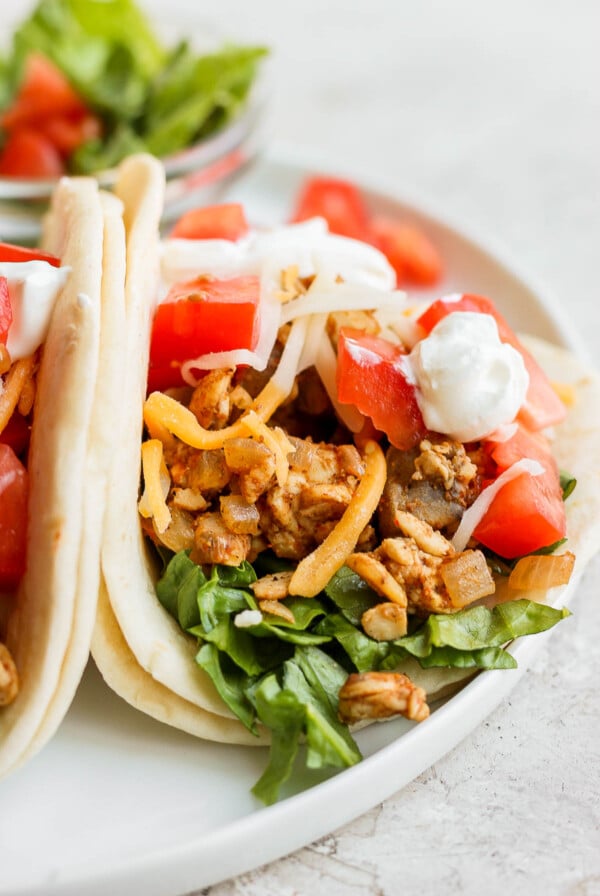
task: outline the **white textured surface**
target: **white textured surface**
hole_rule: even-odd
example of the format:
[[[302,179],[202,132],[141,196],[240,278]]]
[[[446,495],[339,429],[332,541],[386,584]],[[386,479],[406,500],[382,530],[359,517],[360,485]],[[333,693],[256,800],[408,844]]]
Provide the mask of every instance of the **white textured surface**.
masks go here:
[[[550,284],[579,328],[596,363],[600,356],[600,53],[600,4],[595,0],[506,0],[502,3],[387,0],[257,0],[220,0],[216,5],[180,0],[146,0],[145,5],[176,24],[194,18],[244,40],[258,40],[275,48],[272,139],[301,147],[343,169],[376,174],[403,192],[424,194],[450,217],[469,222],[472,231],[494,236],[535,276]],[[597,559],[582,582],[572,618],[560,624],[549,646],[502,707],[457,749],[393,798],[329,837],[263,869],[203,890],[211,896],[297,896],[319,892],[339,896],[392,896],[396,894],[504,896],[509,893],[593,896],[600,893],[600,616],[599,603],[600,563]],[[9,14],[13,20],[26,4],[11,0]]]

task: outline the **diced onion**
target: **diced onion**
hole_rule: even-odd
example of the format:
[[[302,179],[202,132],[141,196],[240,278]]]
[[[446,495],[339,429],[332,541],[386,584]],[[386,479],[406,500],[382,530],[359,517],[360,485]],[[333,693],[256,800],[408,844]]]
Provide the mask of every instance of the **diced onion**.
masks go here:
[[[499,491],[510,481],[525,473],[535,476],[542,474],[545,470],[540,463],[532,459],[525,458],[516,462],[507,469],[490,485],[482,491],[475,501],[464,513],[459,526],[452,540],[452,544],[458,553],[464,550],[473,532],[483,518]]]
[[[468,550],[445,559],[440,568],[440,574],[448,592],[453,606],[459,609],[470,604],[479,599],[494,593],[495,589],[495,583],[492,577],[484,555],[480,550]]]
[[[541,589],[543,590],[568,583],[570,579],[575,563],[575,556],[572,552],[568,551],[559,555],[531,555],[521,558],[517,563],[509,576],[508,583],[509,588],[519,590]]]

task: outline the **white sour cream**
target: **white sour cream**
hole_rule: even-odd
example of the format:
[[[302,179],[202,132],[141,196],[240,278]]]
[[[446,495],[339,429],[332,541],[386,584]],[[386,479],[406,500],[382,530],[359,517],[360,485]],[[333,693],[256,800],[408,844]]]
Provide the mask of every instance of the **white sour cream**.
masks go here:
[[[387,290],[395,288],[396,275],[383,253],[368,244],[329,233],[326,222],[320,217],[267,231],[253,231],[236,242],[224,240],[167,240],[163,247],[162,266],[163,279],[168,283],[194,278],[204,273],[223,279],[244,275],[256,275],[266,278],[276,273],[278,282],[280,271],[291,265],[297,265],[301,277],[324,275],[333,279],[339,275],[347,282]]]
[[[513,421],[523,403],[530,382],[521,354],[511,346],[500,341],[496,322],[491,315],[471,312],[454,312],[445,317],[434,327],[429,336],[417,343],[410,356],[411,363],[417,386],[417,400],[426,425],[431,430],[446,434],[462,442],[478,440],[488,435],[502,425]]]
[[[45,341],[55,300],[60,290],[64,285],[71,269],[67,267],[57,268],[45,261],[34,260],[26,262],[0,262],[0,276],[7,278],[13,317],[7,340],[7,347],[12,362],[29,356]]]

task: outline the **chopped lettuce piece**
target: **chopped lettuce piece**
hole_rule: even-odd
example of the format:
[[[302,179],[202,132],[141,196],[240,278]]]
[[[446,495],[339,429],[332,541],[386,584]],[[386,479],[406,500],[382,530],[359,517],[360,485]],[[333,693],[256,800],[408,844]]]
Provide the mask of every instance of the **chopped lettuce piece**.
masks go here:
[[[339,691],[347,677],[346,671],[324,652],[314,647],[296,648],[293,659],[284,664],[284,686],[298,697],[306,706],[307,767],[317,769],[325,766],[338,767],[348,767],[363,758],[347,727],[339,721],[337,714]]]
[[[265,804],[270,805],[277,800],[281,786],[290,777],[295,759],[299,749],[300,738],[305,724],[305,707],[295,694],[279,685],[275,674],[271,674],[263,679],[255,689],[253,697],[258,717],[271,732],[271,742],[268,766],[251,790]]]
[[[229,661],[228,657],[220,652],[215,645],[206,643],[202,646],[196,657],[196,662],[210,677],[218,693],[228,707],[253,734],[257,735],[255,709],[246,695],[246,689],[251,682],[246,674]]]
[[[161,577],[156,584],[155,588],[158,599],[163,606],[179,623],[182,628],[186,629],[199,622],[199,614],[197,608],[197,591],[206,580],[201,568],[191,560],[187,551],[182,551],[172,556]],[[190,618],[190,598],[192,594],[198,617],[197,622]],[[180,593],[183,589],[185,595],[180,599]],[[182,616],[178,615],[181,607]]]
[[[347,567],[344,566],[334,575],[326,587],[325,592],[349,622],[356,626],[360,626],[360,621],[364,612],[380,601],[380,599],[361,577]]]
[[[326,634],[336,639],[348,656],[358,672],[365,672],[378,669],[381,663],[389,652],[389,645],[385,642],[378,642],[368,636],[359,628],[354,625],[340,613],[332,613],[319,623],[317,629],[319,633]]]
[[[577,483],[577,479],[571,474],[564,470],[560,470],[559,473],[561,487],[564,501],[570,496],[576,487]]]
[[[229,587],[222,584],[219,573],[221,567],[214,566],[210,579],[201,586],[198,593],[198,603],[201,623],[205,631],[210,632],[225,617],[232,613],[237,613],[247,609],[254,609],[255,605],[251,595],[242,588]]]
[[[500,647],[515,638],[540,632],[550,628],[570,614],[567,609],[558,609],[528,600],[522,599],[500,604],[491,609],[481,606],[471,608],[449,615],[431,615],[416,632],[396,640],[394,644],[420,660],[429,658],[434,648],[452,647],[459,651],[475,651],[493,647]]]
[[[378,642],[366,635],[360,626],[361,614],[379,599],[350,569],[341,569],[318,598],[287,597],[282,603],[294,614],[294,622],[266,614],[260,623],[241,628],[234,623],[238,612],[259,607],[249,587],[257,576],[248,562],[236,568],[214,565],[209,580],[184,551],[172,557],[156,589],[162,604],[201,644],[196,661],[209,675],[222,699],[250,731],[256,732],[257,719],[273,733],[268,767],[253,790],[266,804],[274,801],[291,772],[302,739],[306,740],[306,766],[315,769],[346,767],[360,761],[360,752],[347,727],[338,719],[338,694],[350,671],[392,670],[411,655],[424,667],[449,667],[469,669],[514,669],[516,662],[504,646],[514,638],[546,630],[570,613],[524,599],[497,605],[492,609],[480,606],[445,615],[433,615],[395,642]]]

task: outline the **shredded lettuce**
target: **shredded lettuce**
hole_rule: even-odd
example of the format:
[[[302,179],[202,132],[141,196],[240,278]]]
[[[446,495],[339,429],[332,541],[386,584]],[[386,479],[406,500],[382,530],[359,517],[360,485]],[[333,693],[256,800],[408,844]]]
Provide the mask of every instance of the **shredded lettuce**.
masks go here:
[[[338,719],[338,694],[350,671],[392,670],[410,656],[424,666],[484,669],[513,669],[517,663],[504,646],[517,637],[547,630],[570,613],[523,599],[497,605],[493,609],[473,607],[448,615],[432,615],[424,622],[417,621],[414,631],[393,642],[378,642],[366,635],[360,625],[362,613],[381,599],[352,571],[342,567],[318,598],[289,597],[282,602],[294,614],[294,623],[266,613],[257,625],[237,627],[236,616],[244,610],[259,608],[250,587],[257,577],[254,568],[247,562],[236,568],[214,565],[208,578],[184,551],[173,555],[157,585],[157,596],[164,607],[199,643],[196,662],[209,675],[224,702],[251,732],[258,733],[259,723],[271,730],[272,739],[268,765],[252,792],[267,804],[276,800],[301,752],[308,769],[345,768],[361,760],[360,752],[347,727]],[[270,567],[269,557],[261,559],[262,569]]]
[[[103,122],[104,136],[84,143],[69,159],[70,168],[77,173],[89,173],[111,167],[131,152],[146,150],[162,157],[179,151],[220,128],[236,114],[246,99],[261,60],[267,52],[264,48],[227,46],[215,53],[199,56],[186,41],[169,50],[165,48],[142,12],[132,0],[41,0],[31,15],[14,33],[11,55],[0,66],[0,107],[7,107],[18,88],[26,56],[33,52],[42,53],[60,68],[76,90]]]

